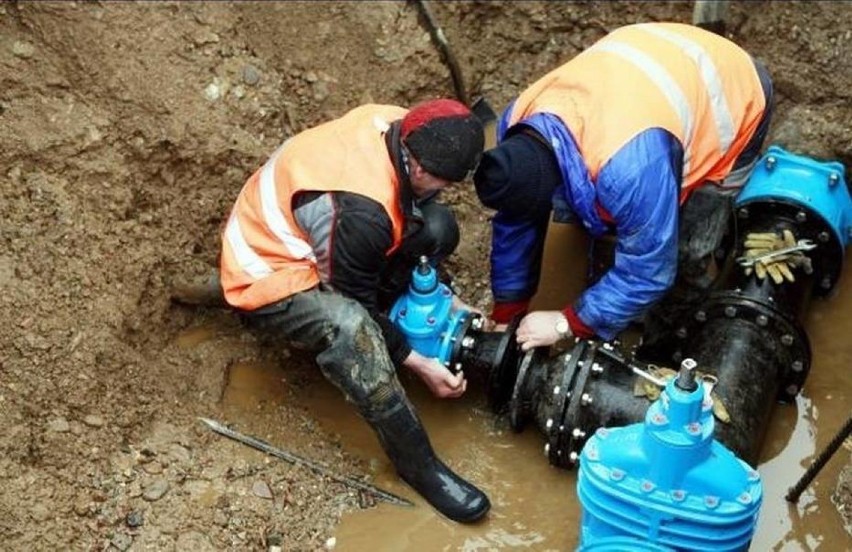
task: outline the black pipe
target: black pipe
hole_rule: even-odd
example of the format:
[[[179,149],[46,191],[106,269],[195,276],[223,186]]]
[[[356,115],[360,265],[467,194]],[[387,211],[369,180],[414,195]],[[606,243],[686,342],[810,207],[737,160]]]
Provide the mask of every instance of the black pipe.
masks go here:
[[[791,402],[801,390],[811,365],[811,349],[802,321],[812,296],[830,291],[839,276],[843,252],[826,222],[805,207],[773,201],[764,204],[754,203],[738,210],[739,238],[719,278],[720,287],[680,320],[671,356],[675,363],[686,357],[696,359],[700,371],[719,378],[714,390],[730,416],[730,421],[717,423],[716,438],[747,462],[756,464],[775,402]],[[624,354],[617,344],[578,340],[570,350],[551,356],[545,351],[534,351],[516,359],[516,365],[491,359],[490,366],[499,366],[499,377],[492,377],[488,394],[494,411],[507,409],[514,430],[520,431],[531,418],[546,437],[545,451],[551,463],[563,468],[572,468],[586,439],[599,427],[625,425],[642,421],[650,401],[633,393],[637,375],[653,380],[645,366]],[[813,266],[795,271],[795,281],[775,284],[768,276],[760,280],[755,274],[747,275],[732,259],[743,254],[745,238],[751,232],[780,232],[790,229],[799,239],[807,238],[819,243],[819,248],[808,253]]]
[[[615,345],[587,340],[580,340],[568,352],[548,357],[546,349],[536,349],[523,356],[508,407],[511,427],[519,433],[531,418],[546,437],[545,453],[551,463],[560,467],[570,468],[575,464],[584,443],[598,427],[624,425],[642,419],[649,405],[648,399],[634,395],[634,366],[628,364]]]
[[[704,359],[698,369],[716,375],[718,383],[714,390],[732,419],[726,423],[717,423],[715,436],[738,456],[752,465],[756,465],[763,440],[778,390],[779,382],[779,356],[783,356],[781,345],[768,330],[744,319],[715,318],[706,323],[694,345],[688,348],[687,358]]]

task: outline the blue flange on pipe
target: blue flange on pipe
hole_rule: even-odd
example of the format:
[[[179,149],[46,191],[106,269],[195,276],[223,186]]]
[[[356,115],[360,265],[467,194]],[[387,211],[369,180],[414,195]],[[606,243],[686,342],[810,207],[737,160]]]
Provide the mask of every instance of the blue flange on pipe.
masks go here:
[[[844,176],[844,166],[838,162],[823,162],[804,156],[791,153],[776,145],[769,147],[766,153],[757,165],[749,178],[748,183],[738,197],[737,206],[746,205],[754,201],[777,200],[789,201],[808,208],[823,218],[834,233],[841,246],[845,248],[852,239],[852,201]]]

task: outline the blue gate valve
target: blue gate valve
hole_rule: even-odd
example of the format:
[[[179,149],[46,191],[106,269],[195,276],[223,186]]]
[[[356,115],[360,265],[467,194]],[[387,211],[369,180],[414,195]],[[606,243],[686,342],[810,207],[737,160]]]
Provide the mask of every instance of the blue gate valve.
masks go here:
[[[455,373],[462,369],[456,357],[464,334],[469,327],[470,312],[462,309],[452,310],[453,294],[449,287],[439,282],[436,269],[429,264],[427,257],[423,256],[414,270],[409,290],[395,302],[390,312],[389,318],[404,334],[412,348],[423,356],[436,359]]]
[[[700,383],[694,378],[695,360],[685,359],[677,377],[668,383],[658,399],[647,411],[644,423],[615,428],[600,428],[586,443],[581,453],[577,489],[582,508],[581,551],[616,550],[625,539],[646,544],[629,548],[634,550],[721,551],[747,551],[753,535],[762,498],[762,485],[758,473],[714,438],[713,400],[711,393],[715,378],[707,377]]]

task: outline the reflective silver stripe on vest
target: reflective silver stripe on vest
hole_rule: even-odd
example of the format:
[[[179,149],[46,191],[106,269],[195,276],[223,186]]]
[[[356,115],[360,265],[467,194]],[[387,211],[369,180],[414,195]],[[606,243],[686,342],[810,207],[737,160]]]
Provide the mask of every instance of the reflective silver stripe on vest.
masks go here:
[[[274,173],[274,167],[282,146],[267,162],[261,170],[260,181],[260,200],[265,223],[273,234],[285,245],[294,259],[309,259],[315,261],[314,251],[308,243],[295,235],[283,214],[278,204]]]
[[[272,268],[259,256],[255,252],[244,239],[236,214],[232,213],[228,222],[225,233],[226,238],[234,254],[234,256],[241,269],[254,278],[259,279],[263,278],[273,273]]]
[[[694,121],[690,107],[682,90],[666,69],[647,54],[629,44],[612,39],[607,39],[591,47],[588,51],[600,51],[618,55],[638,68],[652,81],[679,117],[682,129],[684,155],[683,168],[684,179],[688,173],[691,150],[689,146],[693,137]]]
[[[725,156],[734,140],[735,132],[733,120],[727,102],[723,87],[723,83],[712,59],[702,46],[691,40],[670,30],[650,24],[642,24],[635,27],[650,33],[671,43],[684,51],[693,61],[696,65],[709,95],[712,114],[719,138],[721,155]]]

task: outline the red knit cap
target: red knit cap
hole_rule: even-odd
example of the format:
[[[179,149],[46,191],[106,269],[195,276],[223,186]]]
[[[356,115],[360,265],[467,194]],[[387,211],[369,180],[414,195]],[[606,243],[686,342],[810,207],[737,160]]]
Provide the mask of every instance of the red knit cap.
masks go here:
[[[402,120],[400,137],[403,143],[424,169],[435,176],[454,182],[463,180],[478,164],[484,145],[484,131],[479,120],[468,108],[458,101],[447,99],[441,99],[423,102],[413,107]]]

